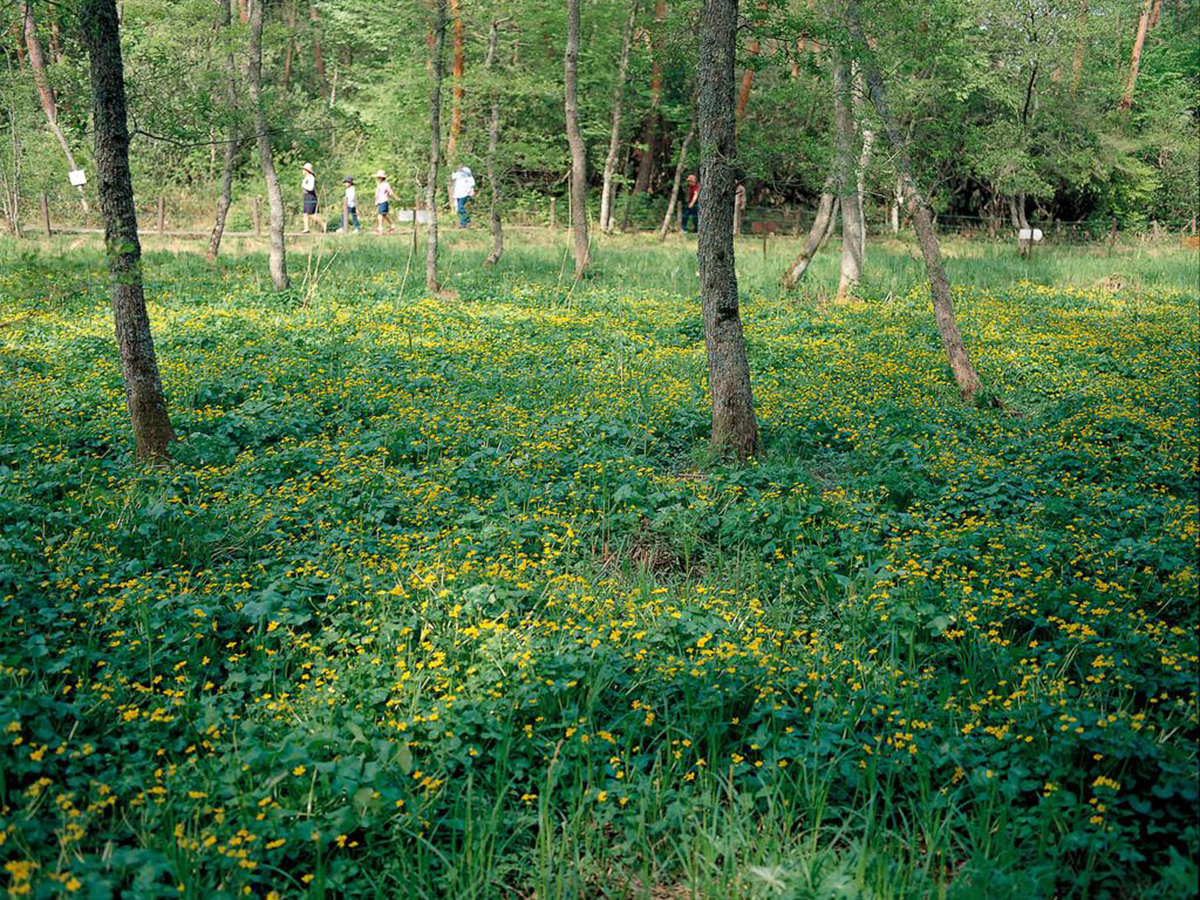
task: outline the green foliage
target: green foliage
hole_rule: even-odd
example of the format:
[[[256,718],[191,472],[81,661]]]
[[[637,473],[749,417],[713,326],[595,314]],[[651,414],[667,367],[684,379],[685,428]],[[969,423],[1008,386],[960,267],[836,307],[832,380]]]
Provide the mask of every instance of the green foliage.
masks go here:
[[[344,250],[303,306],[265,290],[258,257],[207,266],[197,257],[147,254],[151,314],[178,440],[172,467],[140,469],[132,462],[110,318],[92,250],[58,260],[3,251],[0,372],[0,853],[10,892],[35,896],[598,896],[809,897],[1158,896],[1164,884],[1188,891],[1195,879],[1197,426],[1194,270],[1186,255],[950,258],[952,277],[976,275],[957,297],[964,333],[982,375],[1008,409],[967,407],[956,399],[922,288],[901,251],[874,250],[882,284],[859,305],[826,309],[780,300],[772,280],[787,249],[742,255],[747,335],[768,456],[743,470],[705,459],[704,360],[688,245],[636,251],[604,244],[592,283],[559,283],[559,249],[515,245],[494,276],[475,275],[486,248],[453,235],[444,269],[459,298],[397,297],[402,260],[384,243]],[[1114,265],[1138,281],[1118,295],[1089,285]],[[820,258],[809,278],[829,281],[837,261]],[[78,281],[80,294],[53,295],[53,284]]]

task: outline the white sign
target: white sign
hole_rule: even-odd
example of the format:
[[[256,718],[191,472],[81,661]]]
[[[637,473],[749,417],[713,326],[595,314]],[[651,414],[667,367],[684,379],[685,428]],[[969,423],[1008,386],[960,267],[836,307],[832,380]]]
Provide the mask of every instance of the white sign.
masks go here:
[[[87,180],[85,172],[83,169],[76,169],[68,172],[68,176],[70,184],[75,187],[80,187],[86,184]]]
[[[1032,229],[1026,228],[1019,229],[1018,240],[1031,240],[1035,242],[1040,242],[1043,238],[1043,234],[1042,230],[1035,228]]]

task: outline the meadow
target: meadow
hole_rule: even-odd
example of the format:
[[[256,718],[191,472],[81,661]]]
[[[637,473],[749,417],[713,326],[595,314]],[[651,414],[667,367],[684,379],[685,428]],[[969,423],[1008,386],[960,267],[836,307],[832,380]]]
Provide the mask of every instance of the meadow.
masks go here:
[[[704,349],[693,253],[683,240],[615,239],[597,248],[597,275],[573,286],[563,243],[518,236],[495,273],[482,272],[483,236],[450,234],[443,264],[450,294],[431,298],[405,270],[405,241],[335,240],[291,247],[295,290],[272,295],[261,254],[236,253],[216,263],[150,242],[146,265],[151,320],[178,440],[169,468],[134,464],[100,253],[94,242],[0,243],[0,877],[13,897],[778,898],[1174,898],[1197,893],[1197,586],[1200,317],[1195,252],[1145,246],[1043,248],[1026,262],[1008,245],[951,243],[949,264],[963,333],[996,407],[961,403],[945,365],[915,249],[896,240],[871,248],[861,299],[843,306],[818,302],[837,265],[833,248],[817,259],[801,295],[782,297],[775,281],[795,241],[739,245],[743,314],[766,455],[744,467],[708,455]]]

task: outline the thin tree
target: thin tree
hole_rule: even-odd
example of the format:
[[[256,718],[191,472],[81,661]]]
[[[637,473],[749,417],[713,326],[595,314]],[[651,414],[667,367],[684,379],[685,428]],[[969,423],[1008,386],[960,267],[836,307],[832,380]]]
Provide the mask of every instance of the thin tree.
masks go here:
[[[136,213],[128,157],[129,142],[122,56],[115,0],[82,0],[79,13],[83,41],[89,55],[93,113],[94,150],[100,207],[105,223],[105,242],[111,282],[113,316],[137,458],[164,460],[169,458],[169,444],[174,438],[161,383],[144,296]]]
[[[615,184],[614,177],[618,158],[623,99],[633,36],[638,8],[638,0],[631,0],[629,10],[622,37],[622,46],[614,91],[609,145],[603,171],[600,216],[600,228],[606,233],[611,233],[615,224],[614,207]]]
[[[782,279],[784,287],[788,290],[795,289],[804,276],[812,259],[825,242],[834,228],[837,218],[836,177],[831,174],[826,178],[819,200],[816,214],[805,243],[797,257],[785,271]]]
[[[27,0],[19,0],[18,8],[22,21],[28,59],[40,102],[49,127],[59,143],[70,170],[76,170],[78,167],[70,146],[57,120],[57,100],[48,76],[45,59],[37,32],[31,5]],[[77,189],[82,210],[86,213],[90,211],[83,186],[79,185]]]
[[[665,240],[675,213],[691,143],[695,135],[696,127],[694,118],[680,147],[671,191],[669,196],[666,213],[660,227],[659,236],[660,240]]]
[[[577,77],[580,40],[580,10],[581,0],[567,0],[567,23],[566,46],[564,57],[564,103],[567,138],[571,155],[571,170],[569,184],[571,207],[571,225],[574,242],[575,278],[579,279],[589,265],[589,240],[586,210],[586,179],[587,169],[586,150],[580,128],[577,95]]]
[[[447,0],[435,0],[433,38],[431,45],[430,148],[426,194],[428,221],[426,265],[426,289],[433,294],[440,290],[438,278],[438,242],[437,197],[439,179],[441,144],[441,92],[443,76],[443,61],[447,15]]]
[[[500,108],[500,93],[495,78],[495,66],[498,46],[499,20],[492,20],[490,27],[488,48],[484,63],[484,68],[490,80],[490,107],[486,169],[491,192],[490,221],[493,244],[492,251],[486,259],[484,265],[490,267],[499,261],[503,252],[503,231],[501,215],[501,193],[496,160],[499,138]]]
[[[843,53],[835,49],[831,56],[835,134],[835,166],[837,190],[842,222],[842,256],[839,282],[836,297],[839,301],[847,298],[861,279],[863,250],[861,204],[857,186],[856,167],[855,163],[857,135],[853,107],[851,70],[850,62]]]
[[[452,79],[451,92],[452,97],[450,126],[446,146],[446,154],[449,160],[453,162],[462,128],[463,116],[465,61],[464,57],[465,41],[464,28],[459,0],[449,0],[449,15],[452,25],[451,78]],[[453,202],[453,192],[450,198]]]
[[[712,448],[746,459],[760,450],[745,342],[740,319],[733,236],[733,221],[736,180],[733,166],[736,152],[735,119],[735,70],[738,0],[705,0],[702,16],[698,73],[698,111],[701,152],[700,226],[698,248],[704,328],[712,409]]]
[[[282,194],[273,161],[273,148],[262,96],[262,47],[264,0],[249,0],[250,39],[247,77],[260,160],[268,197],[269,215],[269,268],[273,286],[276,291],[286,291],[290,285],[287,271],[284,229],[285,215]]]
[[[649,192],[660,143],[659,112],[663,84],[662,63],[663,49],[661,45],[663,28],[666,20],[666,0],[655,0],[654,33],[650,48],[651,64],[650,105],[643,126],[637,172],[632,194]],[[626,206],[626,221],[630,207]]]
[[[941,254],[930,206],[915,182],[907,139],[891,113],[881,72],[870,51],[861,24],[859,11],[861,0],[847,0],[846,19],[850,34],[857,47],[869,98],[878,116],[885,137],[893,151],[894,164],[910,206],[912,220],[926,265],[936,323],[954,378],[964,399],[972,400],[983,385],[970,359],[958,328],[951,291]]]
[[[1138,77],[1141,57],[1152,8],[1152,0],[1147,0],[1141,14],[1133,48],[1131,54],[1129,69],[1124,94],[1119,107],[1123,113],[1127,113],[1131,107],[1134,91]]]
[[[231,46],[227,46],[224,58],[228,112],[230,118],[224,152],[221,188],[221,194],[218,200],[214,224],[206,255],[211,262],[218,255],[228,212],[232,198],[232,185],[235,166],[242,143],[239,133],[237,88],[236,83],[236,64]],[[222,40],[229,41],[232,19],[231,0],[218,0],[218,25]]]
[[[330,95],[329,83],[327,79],[322,46],[320,38],[320,26],[318,9],[316,3],[310,3],[309,10],[309,22],[312,35],[312,48],[314,65],[322,95],[326,97]]]

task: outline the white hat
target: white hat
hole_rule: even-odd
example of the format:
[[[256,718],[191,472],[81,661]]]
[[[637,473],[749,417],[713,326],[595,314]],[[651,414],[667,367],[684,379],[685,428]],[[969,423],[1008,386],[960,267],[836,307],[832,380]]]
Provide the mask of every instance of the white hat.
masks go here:
[[[301,166],[302,170],[307,171],[311,173],[313,171],[313,167],[311,163],[306,162]]]
[[[374,175],[375,178],[381,178],[386,179],[387,177],[383,169],[381,169],[376,171]]]

